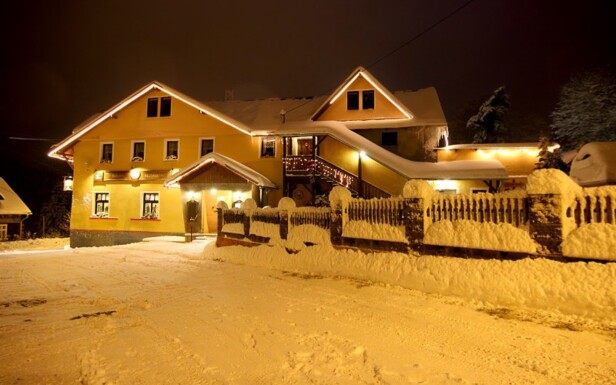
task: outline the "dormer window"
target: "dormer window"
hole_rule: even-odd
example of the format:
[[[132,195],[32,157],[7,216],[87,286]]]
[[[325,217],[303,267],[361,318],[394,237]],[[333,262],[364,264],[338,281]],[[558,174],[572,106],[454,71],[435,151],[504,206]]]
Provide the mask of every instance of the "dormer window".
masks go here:
[[[364,90],[366,91],[362,91],[362,109],[374,109],[374,91],[372,90]]]
[[[359,92],[357,91],[351,91],[347,92],[347,109],[350,110],[358,110],[359,108]]]

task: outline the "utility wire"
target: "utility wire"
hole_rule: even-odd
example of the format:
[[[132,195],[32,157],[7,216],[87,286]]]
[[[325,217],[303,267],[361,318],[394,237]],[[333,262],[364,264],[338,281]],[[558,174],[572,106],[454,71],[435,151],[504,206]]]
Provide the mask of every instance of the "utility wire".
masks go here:
[[[414,36],[388,53],[382,56],[372,63],[364,68],[368,69],[373,67],[385,59],[391,56],[405,47],[411,43],[418,39],[450,18],[475,1],[476,0],[469,0],[464,3],[454,10]],[[297,109],[305,105],[311,101],[307,101],[285,112],[287,113]]]
[[[393,50],[386,54],[381,57],[366,67],[366,69],[371,68],[385,59],[394,54],[433,29],[472,3],[475,0],[469,0],[442,18],[414,36]]]
[[[29,141],[40,141],[55,142],[60,140],[58,139],[43,138],[39,138],[19,137],[9,137],[9,140]]]

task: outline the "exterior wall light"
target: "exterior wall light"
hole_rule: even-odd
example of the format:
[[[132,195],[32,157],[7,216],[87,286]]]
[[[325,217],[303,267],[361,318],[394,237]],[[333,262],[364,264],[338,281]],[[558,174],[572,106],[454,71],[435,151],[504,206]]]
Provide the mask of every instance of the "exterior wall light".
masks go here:
[[[134,180],[138,180],[140,178],[141,174],[141,172],[137,169],[132,169],[129,174],[131,179]]]
[[[100,170],[98,171],[96,171],[94,175],[94,180],[97,181],[103,181],[104,177],[104,171]]]
[[[72,176],[66,176],[65,178],[64,176],[63,191],[72,191],[73,189],[73,181]]]

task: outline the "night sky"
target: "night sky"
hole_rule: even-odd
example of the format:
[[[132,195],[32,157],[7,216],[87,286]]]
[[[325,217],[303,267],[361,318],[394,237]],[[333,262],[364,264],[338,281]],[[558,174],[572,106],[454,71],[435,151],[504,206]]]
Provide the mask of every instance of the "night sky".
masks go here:
[[[44,157],[51,142],[9,141],[8,136],[60,139],[69,135],[71,129],[95,113],[108,108],[151,80],[159,80],[199,100],[221,100],[226,89],[233,89],[237,99],[323,95],[332,91],[360,64],[367,67],[467,2],[463,0],[418,1],[406,0],[315,0],[302,2],[286,1],[87,1],[14,1],[2,3],[0,21],[3,37],[0,63],[3,89],[0,107],[0,173],[20,194],[36,185],[35,181],[24,183],[24,175],[43,175],[38,181],[42,194],[56,177],[70,171],[62,162]],[[573,75],[596,67],[613,66],[616,30],[607,1],[475,0],[440,25],[369,69],[391,91],[435,86],[449,122],[462,119],[498,86],[505,85],[512,103],[509,131],[512,140],[533,140],[538,132],[546,129],[561,87]]]

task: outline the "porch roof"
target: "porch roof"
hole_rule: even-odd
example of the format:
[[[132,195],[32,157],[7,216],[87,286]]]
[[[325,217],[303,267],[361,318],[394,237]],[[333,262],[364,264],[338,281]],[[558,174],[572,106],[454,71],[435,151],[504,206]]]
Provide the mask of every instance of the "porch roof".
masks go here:
[[[168,187],[173,184],[177,183],[181,183],[181,180],[192,175],[193,175],[208,164],[215,163],[226,168],[232,172],[247,180],[249,182],[261,187],[274,189],[278,187],[266,177],[256,171],[233,159],[218,153],[212,152],[203,156],[183,169],[168,178],[164,181],[164,185]]]

